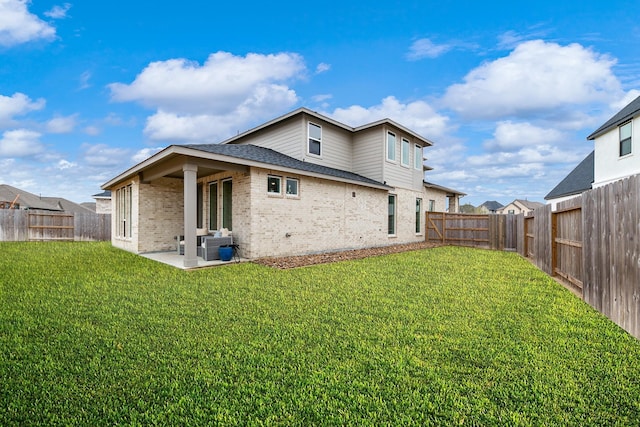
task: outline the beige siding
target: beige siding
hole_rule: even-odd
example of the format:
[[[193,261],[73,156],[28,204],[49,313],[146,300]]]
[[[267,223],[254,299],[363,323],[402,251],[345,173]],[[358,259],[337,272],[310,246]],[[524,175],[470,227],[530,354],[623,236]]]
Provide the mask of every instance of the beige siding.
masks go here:
[[[382,136],[386,140],[387,131],[390,131],[396,135],[396,160],[393,162],[386,160],[386,150],[384,153],[383,180],[390,186],[417,191],[421,191],[423,176],[423,172],[413,168],[414,156],[414,148],[415,143],[414,139],[394,128],[385,128]],[[404,166],[401,162],[401,147],[403,138],[409,140],[409,166]]]
[[[242,139],[238,144],[251,144],[272,149],[281,153],[297,159],[302,159],[306,153],[305,142],[306,144],[306,122],[300,116],[280,123]]]
[[[330,124],[310,118],[310,122],[314,123],[322,127],[321,157],[313,155],[306,154],[307,146],[306,136],[307,122],[305,122],[305,139],[304,146],[305,154],[304,161],[329,167],[347,171],[352,171],[353,146],[352,139],[352,133],[348,131]]]
[[[353,172],[377,181],[383,182],[383,165],[385,153],[385,148],[384,139],[385,135],[380,128],[375,128],[357,133],[354,137],[353,150]]]

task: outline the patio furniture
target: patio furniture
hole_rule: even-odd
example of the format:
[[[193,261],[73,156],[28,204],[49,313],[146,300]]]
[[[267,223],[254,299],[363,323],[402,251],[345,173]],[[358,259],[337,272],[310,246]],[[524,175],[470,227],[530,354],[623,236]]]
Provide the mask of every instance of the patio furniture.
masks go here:
[[[233,245],[233,240],[232,236],[222,237],[207,236],[203,236],[202,247],[202,258],[206,261],[216,260],[220,259],[219,252],[219,246],[228,246]]]

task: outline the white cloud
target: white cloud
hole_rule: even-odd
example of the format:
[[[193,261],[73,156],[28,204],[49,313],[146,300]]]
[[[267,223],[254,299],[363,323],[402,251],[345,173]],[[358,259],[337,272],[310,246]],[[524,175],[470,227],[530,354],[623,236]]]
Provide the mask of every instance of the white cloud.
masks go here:
[[[71,8],[71,4],[69,3],[65,3],[61,6],[57,5],[53,6],[53,8],[46,12],[44,12],[44,15],[50,18],[55,19],[62,19],[67,17],[67,13],[70,8]]]
[[[489,141],[485,142],[484,147],[492,151],[500,150],[507,151],[514,151],[526,147],[542,145],[563,145],[561,144],[569,138],[564,133],[552,128],[544,128],[538,127],[526,122],[522,123],[515,123],[511,121],[504,121],[498,123],[494,132],[494,139]]]
[[[86,89],[90,87],[91,87],[90,80],[93,74],[89,71],[85,71],[80,75],[79,80],[79,89],[82,90]]]
[[[328,71],[332,68],[331,67],[329,64],[323,63],[321,63],[317,65],[316,70],[316,74],[320,74]]]
[[[383,99],[381,104],[367,108],[359,106],[352,106],[345,109],[339,108],[331,112],[325,114],[337,120],[355,127],[386,118],[393,120],[405,126],[432,141],[442,136],[446,133],[452,132],[452,127],[448,124],[449,118],[438,113],[428,104],[423,101],[416,101],[404,104],[400,102],[392,95]]]
[[[5,127],[13,125],[13,118],[16,116],[23,115],[29,112],[42,109],[45,105],[45,100],[41,98],[35,101],[33,101],[25,94],[17,92],[10,97],[6,96],[0,95],[0,127]]]
[[[540,114],[554,114],[558,121],[563,119],[563,110],[570,110],[580,105],[596,102],[607,102],[618,97],[621,92],[620,83],[611,70],[616,61],[575,43],[566,46],[535,40],[522,43],[507,56],[481,65],[467,74],[463,83],[450,86],[443,99],[444,104],[467,118],[495,119]]]
[[[452,46],[448,44],[436,44],[427,38],[422,38],[413,42],[408,51],[406,58],[413,61],[425,58],[435,58],[451,50]]]
[[[30,13],[27,8],[29,1],[25,0],[0,0],[0,45],[8,46],[12,46],[38,39],[49,40],[55,38],[55,28],[43,21],[35,15]]]
[[[145,160],[165,148],[166,147],[155,147],[151,148],[146,148],[139,150],[134,154],[132,158],[135,163],[139,163]]]
[[[81,147],[83,160],[88,165],[94,167],[107,167],[116,166],[120,167],[129,162],[123,162],[123,159],[129,158],[131,154],[129,149],[115,147],[111,147],[105,144],[83,144]]]
[[[289,80],[303,77],[305,67],[300,55],[285,53],[265,55],[251,53],[242,58],[222,51],[211,55],[203,65],[183,59],[176,59],[151,63],[141,72],[131,84],[114,83],[109,85],[113,101],[135,101],[157,110],[156,114],[148,118],[145,132],[151,139],[181,139],[210,141],[228,137],[240,129],[244,129],[248,123],[254,123],[264,118],[273,116],[274,112],[289,108],[298,101],[297,94],[284,83]]]
[[[94,136],[99,135],[101,131],[99,127],[91,125],[84,127],[84,131],[87,135]]]
[[[55,117],[46,123],[46,130],[51,133],[55,133],[59,134],[72,132],[76,125],[77,118],[77,114],[74,114],[70,116],[61,116]]]
[[[17,157],[25,157],[38,154],[44,151],[43,145],[39,141],[41,134],[37,132],[24,129],[16,129],[18,130],[5,131],[0,140],[0,157],[14,158]]]
[[[74,168],[78,166],[77,163],[66,161],[68,160],[60,159],[56,165],[57,169],[64,170]]]

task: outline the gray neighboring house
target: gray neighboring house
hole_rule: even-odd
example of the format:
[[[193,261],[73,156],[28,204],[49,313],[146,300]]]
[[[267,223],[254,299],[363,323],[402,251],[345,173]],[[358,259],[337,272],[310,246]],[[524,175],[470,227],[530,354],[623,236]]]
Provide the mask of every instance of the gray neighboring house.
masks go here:
[[[581,162],[555,187],[545,196],[545,200],[555,203],[577,196],[583,192],[591,189],[594,181],[594,167],[595,151],[593,151]]]
[[[425,181],[424,149],[433,144],[428,139],[387,118],[358,127],[352,127],[305,108],[300,108],[217,144],[172,145],[116,176],[101,187],[112,193],[112,245],[136,253],[176,250],[178,236],[184,236],[184,267],[198,266],[197,236],[228,229],[242,256],[250,259],[269,256],[284,256],[424,241],[426,203],[444,211],[447,201],[455,210],[460,193]]]
[[[505,206],[496,201],[485,201],[485,202],[481,204],[478,208],[482,214],[487,214],[491,213],[495,214],[499,210]]]
[[[62,212],[63,210],[59,205],[54,202],[48,201],[46,197],[42,197],[6,184],[0,184],[0,203],[4,208],[8,208],[12,203],[14,209],[35,210],[41,210],[58,212]]]
[[[77,213],[87,214],[88,213],[95,213],[91,209],[61,197],[55,197],[39,196],[18,188],[5,184],[0,184],[0,208],[8,208],[13,204],[13,209],[34,210],[41,210],[54,212]]]
[[[593,141],[594,150],[563,179],[560,183],[549,192],[545,198],[554,208],[560,202],[575,197],[585,191],[640,173],[640,156],[638,156],[638,148],[640,144],[639,133],[634,130],[640,128],[640,97],[637,97],[623,108],[587,137],[588,141]]]
[[[111,214],[111,208],[112,204],[111,199],[111,192],[109,189],[104,191],[93,195],[92,197],[96,200],[95,205],[95,213],[102,214]]]

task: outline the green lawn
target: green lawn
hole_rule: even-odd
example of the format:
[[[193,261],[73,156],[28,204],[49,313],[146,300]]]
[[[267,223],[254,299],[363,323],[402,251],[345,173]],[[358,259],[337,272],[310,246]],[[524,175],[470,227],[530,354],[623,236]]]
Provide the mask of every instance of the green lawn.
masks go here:
[[[462,248],[447,247],[283,271],[247,263],[185,272],[115,249],[104,243],[0,243],[0,425],[375,425],[640,425],[640,343],[515,254]]]

